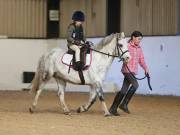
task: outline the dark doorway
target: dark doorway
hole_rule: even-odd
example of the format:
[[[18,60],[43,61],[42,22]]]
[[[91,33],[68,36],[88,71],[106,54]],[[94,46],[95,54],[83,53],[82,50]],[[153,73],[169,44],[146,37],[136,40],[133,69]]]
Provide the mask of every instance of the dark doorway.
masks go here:
[[[180,35],[180,0],[178,2],[178,30],[177,35]]]
[[[120,32],[120,6],[121,0],[107,0],[107,33],[108,35],[112,33]]]
[[[47,38],[58,38],[59,36],[59,1],[61,0],[47,0]]]

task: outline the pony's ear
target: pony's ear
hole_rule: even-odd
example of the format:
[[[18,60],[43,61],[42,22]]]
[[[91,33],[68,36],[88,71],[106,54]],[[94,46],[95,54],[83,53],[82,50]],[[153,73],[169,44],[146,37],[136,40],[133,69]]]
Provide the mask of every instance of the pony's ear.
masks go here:
[[[125,36],[124,32],[122,32],[120,33],[121,37],[121,38],[125,38]]]

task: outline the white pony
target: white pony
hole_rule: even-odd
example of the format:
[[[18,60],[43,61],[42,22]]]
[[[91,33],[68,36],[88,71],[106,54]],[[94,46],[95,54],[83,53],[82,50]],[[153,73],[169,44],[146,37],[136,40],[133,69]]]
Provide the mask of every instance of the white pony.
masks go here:
[[[130,55],[128,51],[127,44],[127,42],[125,38],[124,33],[118,34],[120,33],[115,33],[117,34],[112,34],[102,39],[100,43],[93,47],[92,56],[92,60],[91,65],[88,69],[88,70],[83,71],[85,81],[85,85],[89,85],[91,89],[90,91],[90,95],[89,100],[86,104],[79,107],[77,111],[78,112],[84,112],[88,110],[92,105],[95,101],[97,96],[98,96],[102,104],[103,109],[104,113],[105,116],[109,116],[110,114],[108,110],[104,99],[102,87],[103,80],[104,80],[107,72],[112,62],[115,57],[120,57],[124,62],[128,62],[130,59]],[[65,102],[64,97],[64,91],[66,87],[67,82],[75,84],[81,84],[81,82],[77,71],[76,71],[72,69],[69,74],[68,71],[68,66],[65,65],[61,63],[59,59],[62,57],[65,52],[66,51],[60,48],[56,48],[45,54],[40,58],[35,76],[32,82],[32,87],[31,91],[35,92],[35,98],[32,105],[29,109],[30,112],[33,112],[37,104],[39,96],[42,91],[44,86],[52,77],[57,81],[58,87],[58,94],[62,108],[65,114],[69,114],[70,112]]]

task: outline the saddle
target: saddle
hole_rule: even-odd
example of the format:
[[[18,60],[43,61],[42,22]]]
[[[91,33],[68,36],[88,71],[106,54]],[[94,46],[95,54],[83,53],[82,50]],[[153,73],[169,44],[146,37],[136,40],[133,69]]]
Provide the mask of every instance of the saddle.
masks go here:
[[[90,67],[92,58],[91,55],[92,57],[92,53],[89,47],[83,46],[80,50],[80,63],[77,63],[80,65],[77,65],[76,61],[75,63],[75,52],[69,48],[68,47],[68,51],[62,56],[61,62],[69,67],[68,72],[69,73],[71,68],[72,68],[76,71],[78,71],[81,82],[81,84],[85,84],[84,76],[83,75],[83,71],[88,69]]]

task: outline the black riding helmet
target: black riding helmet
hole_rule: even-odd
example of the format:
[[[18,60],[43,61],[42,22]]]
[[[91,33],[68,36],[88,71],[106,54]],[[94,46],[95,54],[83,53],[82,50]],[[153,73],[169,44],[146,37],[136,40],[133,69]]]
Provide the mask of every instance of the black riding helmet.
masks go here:
[[[85,20],[85,16],[83,12],[81,11],[75,11],[72,16],[72,20],[75,21],[79,21],[84,22]]]

